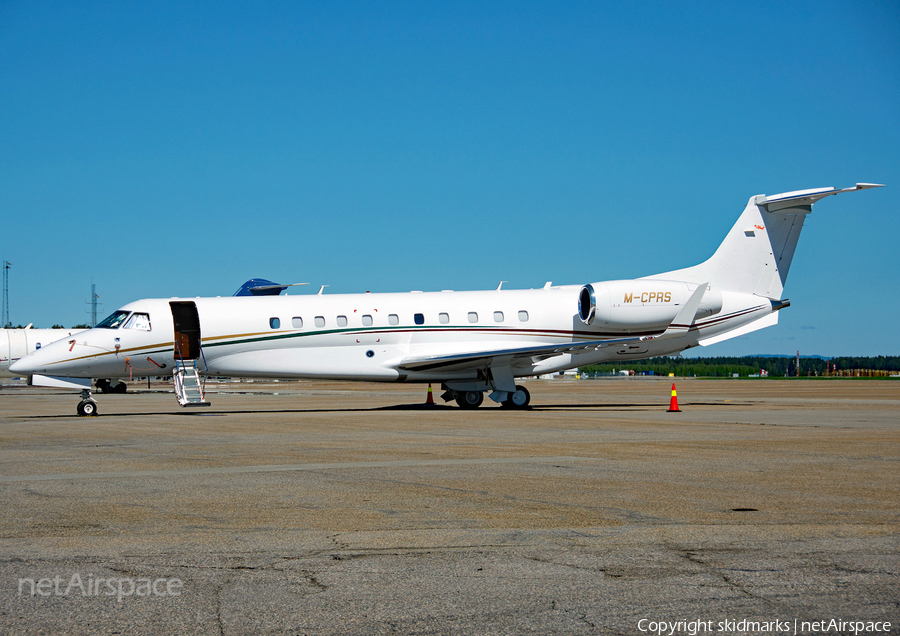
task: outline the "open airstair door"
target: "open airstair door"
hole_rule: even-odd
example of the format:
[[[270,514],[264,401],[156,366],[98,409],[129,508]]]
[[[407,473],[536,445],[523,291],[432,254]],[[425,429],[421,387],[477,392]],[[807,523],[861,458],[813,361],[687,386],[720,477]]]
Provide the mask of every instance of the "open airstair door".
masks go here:
[[[208,406],[209,402],[205,401],[204,388],[198,372],[197,361],[201,354],[201,336],[199,316],[195,303],[190,301],[176,301],[170,303],[173,319],[173,330],[174,356],[176,364],[173,374],[175,394],[181,406]]]
[[[176,359],[185,360],[197,360],[200,356],[200,340],[201,336],[199,316],[194,302],[186,301],[170,302],[173,317],[174,331],[174,351]]]

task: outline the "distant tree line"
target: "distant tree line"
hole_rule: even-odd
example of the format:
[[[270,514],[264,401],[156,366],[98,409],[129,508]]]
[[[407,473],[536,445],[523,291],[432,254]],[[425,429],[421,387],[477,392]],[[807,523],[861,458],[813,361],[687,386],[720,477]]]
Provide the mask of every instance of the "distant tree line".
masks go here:
[[[580,367],[581,371],[589,373],[602,373],[607,374],[624,370],[634,370],[636,374],[669,375],[670,373],[681,377],[731,377],[735,374],[744,377],[767,372],[770,377],[797,377],[796,357],[786,357],[746,356],[741,357],[684,358],[678,357],[658,357],[645,360],[623,361]],[[879,356],[875,357],[838,357],[830,359],[815,357],[800,357],[800,376],[824,376],[834,370],[868,369],[882,371],[900,371],[900,356]]]

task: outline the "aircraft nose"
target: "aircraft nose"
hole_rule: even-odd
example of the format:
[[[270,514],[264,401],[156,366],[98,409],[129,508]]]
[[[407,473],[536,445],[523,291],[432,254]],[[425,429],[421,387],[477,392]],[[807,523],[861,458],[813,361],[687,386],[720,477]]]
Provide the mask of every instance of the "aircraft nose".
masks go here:
[[[32,363],[27,359],[31,356],[29,355],[13,363],[9,367],[9,371],[16,374],[26,375],[30,375],[34,372]]]
[[[51,343],[23,357],[9,366],[9,372],[22,375],[32,375],[36,373],[45,373],[49,364],[60,361],[61,355],[61,347],[56,343]]]

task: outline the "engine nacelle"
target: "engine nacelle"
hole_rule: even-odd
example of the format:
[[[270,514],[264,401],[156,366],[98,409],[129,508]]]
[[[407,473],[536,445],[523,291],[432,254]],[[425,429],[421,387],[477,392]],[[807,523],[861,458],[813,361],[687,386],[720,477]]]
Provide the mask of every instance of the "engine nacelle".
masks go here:
[[[596,314],[596,301],[594,289],[592,285],[588,284],[583,287],[579,294],[578,301],[578,314],[581,319],[586,325],[590,325],[593,321]]]
[[[584,285],[578,297],[578,315],[585,324],[617,331],[632,332],[650,331],[664,329],[670,324],[697,286],[685,282],[648,279],[603,282]],[[706,289],[695,318],[703,318],[718,313],[722,308],[722,294],[719,290]]]

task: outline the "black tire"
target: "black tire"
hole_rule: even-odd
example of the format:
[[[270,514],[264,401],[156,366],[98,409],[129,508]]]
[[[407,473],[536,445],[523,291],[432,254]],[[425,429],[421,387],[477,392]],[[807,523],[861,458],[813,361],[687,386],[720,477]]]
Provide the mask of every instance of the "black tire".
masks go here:
[[[95,402],[91,400],[84,400],[80,402],[77,408],[77,412],[79,416],[86,416],[88,417],[97,415],[97,406]]]
[[[516,385],[516,391],[510,394],[508,398],[501,405],[507,408],[518,409],[525,409],[530,403],[530,393],[524,386]]]
[[[127,385],[123,382],[119,382],[112,387],[112,392],[119,394],[123,394],[127,392]]]
[[[484,393],[480,391],[463,391],[458,393],[456,400],[461,409],[474,409],[479,407],[482,403],[484,399]]]
[[[98,379],[96,382],[96,389],[105,394],[106,393],[110,393],[112,390],[110,381],[107,379]]]

